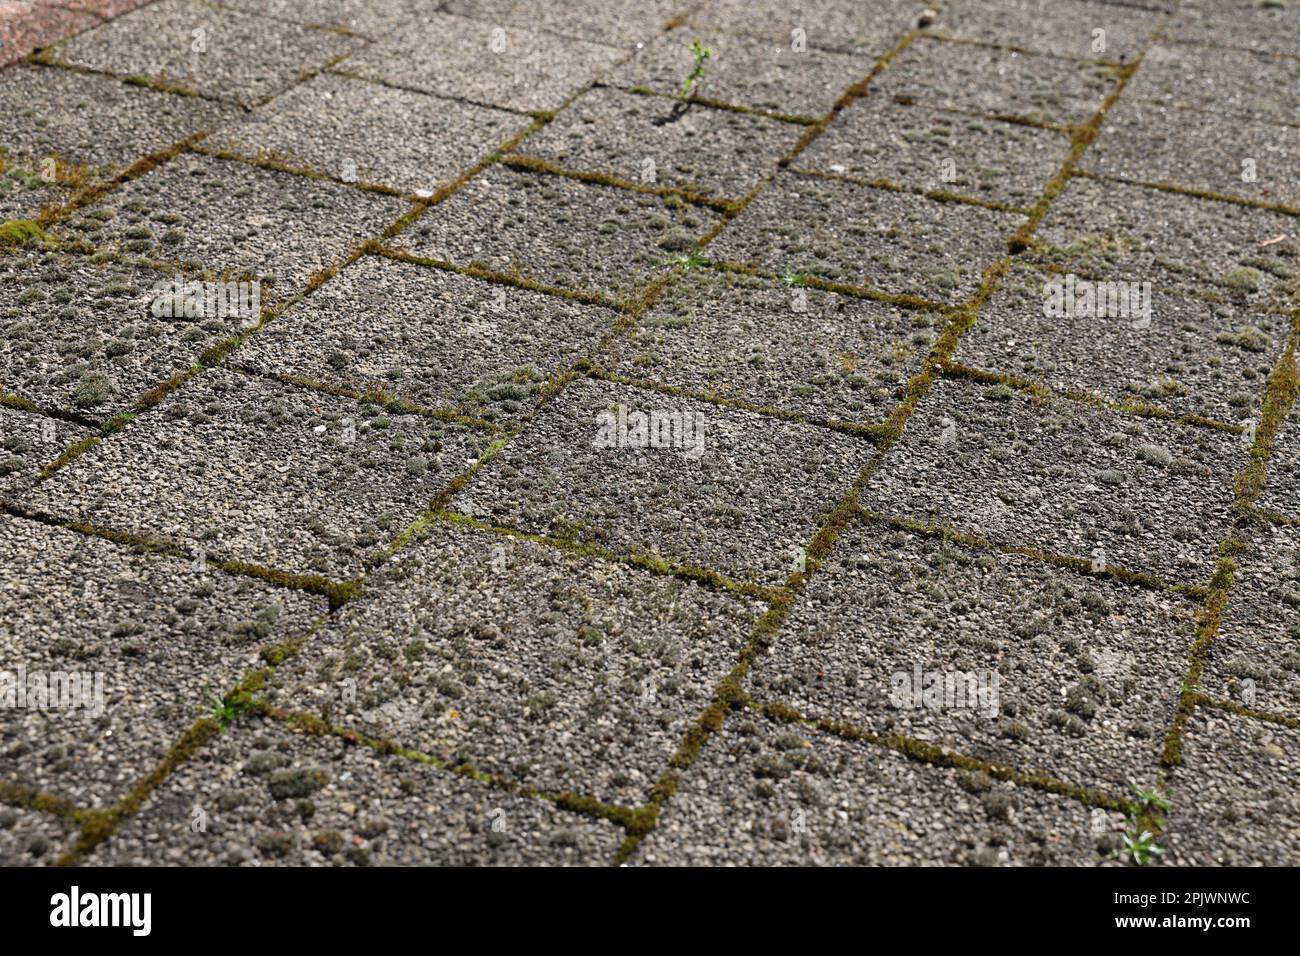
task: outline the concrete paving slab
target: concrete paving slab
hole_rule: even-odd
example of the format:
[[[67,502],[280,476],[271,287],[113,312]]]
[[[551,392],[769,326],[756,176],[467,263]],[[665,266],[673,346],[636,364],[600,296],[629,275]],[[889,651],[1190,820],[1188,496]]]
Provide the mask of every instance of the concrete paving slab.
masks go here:
[[[1231,148],[1224,148],[1224,116],[1208,112],[1175,109],[1155,104],[1135,101],[1118,103],[1109,113],[1100,135],[1089,148],[1081,167],[1086,170],[1132,182],[1144,182],[1235,197],[1258,203],[1282,204],[1300,208],[1300,129],[1276,125],[1235,120],[1231,124]]]
[[[451,0],[445,5],[447,12],[477,19],[496,25],[512,25],[544,30],[563,36],[619,47],[630,47],[648,41],[689,8],[690,4],[681,0],[608,0],[538,4],[522,0]]]
[[[640,295],[682,257],[690,255],[721,217],[717,211],[679,199],[618,189],[610,186],[494,165],[393,240],[393,245],[415,255],[461,266],[475,265],[525,281],[617,300],[630,300]]]
[[[1300,58],[1272,56],[1255,52],[1185,43],[1161,42],[1150,50],[1125,92],[1125,97],[1178,108],[1207,110],[1226,120],[1257,121],[1295,125],[1300,123],[1300,108],[1290,93],[1300,81]]]
[[[1172,802],[1163,838],[1172,864],[1188,866],[1294,866],[1300,859],[1300,801],[1294,788],[1284,783],[1300,771],[1297,761],[1300,750],[1300,731],[1203,708],[1192,718],[1185,746],[1184,764],[1174,772],[1170,787]]]
[[[611,370],[624,377],[766,408],[775,408],[818,419],[877,424],[885,419],[948,321],[934,312],[907,310],[874,301],[735,274],[698,270],[668,289],[648,312],[629,341],[618,346]]]
[[[607,865],[622,841],[622,830],[606,821],[567,812],[543,800],[511,794],[399,756],[389,756],[333,738],[311,737],[259,720],[236,726],[186,762],[90,860],[93,865],[402,866]]]
[[[94,436],[95,429],[65,421],[0,405],[0,498],[13,497],[33,485],[42,469],[53,462],[67,448],[75,443]]]
[[[506,424],[531,411],[550,378],[592,350],[600,337],[619,319],[618,313],[559,297],[482,281],[448,271],[376,257],[365,257],[282,315],[246,344],[232,361],[265,374],[297,376],[361,394],[381,392],[430,408],[444,408]]]
[[[797,563],[823,516],[836,505],[873,453],[873,446],[865,439],[626,386],[584,379],[571,385],[454,500],[453,509],[470,516],[532,532],[572,536],[624,553],[635,550],[773,585],[782,584]]]
[[[52,53],[58,61],[122,77],[143,77],[248,105],[288,89],[304,73],[315,70],[360,48],[362,41],[330,31],[312,30],[295,23],[247,15],[194,0],[160,0],[56,46]]]
[[[931,33],[959,39],[1012,46],[1063,57],[1118,62],[1132,61],[1139,55],[1164,19],[1159,12],[1134,6],[1109,5],[1083,0],[971,0],[945,7]]]
[[[751,691],[763,701],[788,703],[805,715],[852,724],[879,735],[902,734],[1031,775],[1046,775],[1078,787],[1095,787],[1126,800],[1133,785],[1150,788],[1196,634],[1195,604],[1192,600],[1052,566],[1023,556],[975,548],[870,523],[851,526],[798,603],[772,648],[751,670]]]
[[[263,302],[300,292],[316,272],[338,264],[366,239],[376,239],[411,206],[402,200],[341,184],[321,181],[199,154],[184,154],[78,210],[55,230],[68,237],[85,239],[104,249],[178,265],[188,272],[228,272],[258,279],[265,287],[260,292]]]
[[[952,193],[980,200],[1023,208],[1031,208],[1068,157],[1072,145],[1066,133],[920,107],[907,107],[876,95],[854,101],[793,163],[793,168],[849,177],[870,182],[880,179],[914,190]]]
[[[1018,117],[1035,122],[1065,125],[1086,123],[1101,107],[1106,97],[1114,88],[1118,80],[1112,67],[961,42],[948,42],[922,38],[906,48],[872,84],[873,89],[886,96],[934,107],[962,109],[993,115]]]
[[[335,724],[408,747],[455,765],[466,765],[508,783],[552,793],[569,792],[623,806],[642,806],[714,687],[733,667],[764,604],[755,599],[721,593],[692,582],[609,561],[590,559],[488,531],[440,525],[396,556],[382,579],[372,579],[366,597],[345,609],[299,656],[278,671],[269,692],[276,707],[327,716]]]
[[[643,842],[632,863],[651,866],[762,865],[809,866],[854,865],[977,865],[986,866],[1101,865],[1123,825],[1123,816],[1101,812],[1095,836],[1092,808],[1065,798],[993,780],[986,775],[924,765],[894,752],[845,740],[799,725],[781,725],[747,713],[733,716],[688,771],[656,829]]]
[[[233,153],[253,161],[266,159],[308,169],[339,180],[384,186],[410,194],[432,195],[511,138],[527,130],[531,121],[515,114],[324,73],[300,85],[253,112],[245,120],[220,131],[205,141],[204,146]]]
[[[1060,391],[1101,394],[1114,401],[1132,401],[1163,408],[1178,415],[1200,415],[1233,425],[1257,419],[1268,376],[1287,344],[1292,323],[1289,317],[1230,302],[1215,302],[1167,291],[1163,286],[1106,286],[1099,294],[1096,285],[1076,277],[1019,267],[1007,275],[957,349],[955,361],[1040,382]],[[1069,307],[1067,292],[1075,298]]]
[[[681,96],[687,77],[693,73],[696,58],[690,46],[697,41],[713,52],[704,63],[703,76],[690,89],[694,96],[734,106],[813,119],[824,116],[849,87],[867,77],[875,60],[809,46],[800,51],[793,50],[788,39],[782,42],[682,26],[660,36],[611,73],[607,82],[626,88],[641,88],[672,96]]]
[[[29,499],[42,510],[181,544],[192,551],[300,573],[346,579],[362,571],[365,560],[413,522],[447,483],[480,455],[485,442],[466,428],[415,415],[390,415],[371,405],[213,368],[44,483]]]
[[[50,813],[0,805],[0,864],[7,867],[26,866],[52,866],[75,836],[76,826],[66,819]]]
[[[418,27],[400,31],[354,55],[338,66],[341,71],[379,82],[496,107],[531,112],[556,110],[628,55],[625,50],[513,25],[508,26],[438,13],[423,17]]]
[[[977,292],[984,271],[1005,253],[1005,242],[1024,220],[1019,215],[956,202],[942,202],[908,193],[873,188],[847,181],[788,173],[778,177],[707,250],[710,259],[757,269],[775,277],[806,275],[842,284],[869,287],[895,295],[915,296],[937,303],[958,304]]]
[[[711,27],[733,33],[750,35],[782,44],[791,49],[798,41],[811,48],[837,49],[870,59],[879,58],[918,23],[927,4],[910,0],[818,0],[814,2],[784,2],[780,0],[706,0],[690,13],[690,23],[698,27]]]
[[[1185,0],[1164,30],[1164,35],[1168,40],[1217,46],[1234,47],[1279,55],[1300,56],[1300,44],[1296,39],[1300,31],[1300,7],[1290,0]]]
[[[1040,401],[1005,387],[947,380],[938,382],[913,415],[902,438],[870,480],[861,500],[866,508],[892,516],[945,523],[1000,543],[1032,544],[1056,553],[1165,578],[1172,582],[1205,583],[1213,573],[1215,551],[1231,525],[1232,476],[1246,461],[1239,435],[1160,419],[1136,418],[1065,400]]]
[[[599,87],[583,95],[557,118],[522,144],[518,151],[570,169],[611,175],[639,185],[679,188],[715,198],[740,200],[776,169],[776,164],[794,148],[805,128],[757,116],[687,104],[671,98],[631,94],[614,88]]]
[[[258,316],[232,313],[185,317],[181,315],[156,317],[153,310],[175,302],[172,277],[157,270],[72,254],[26,249],[0,259],[0,319],[0,374],[6,391],[36,403],[39,407],[105,420],[115,413],[131,410],[145,393],[194,366],[204,350],[237,334]]]

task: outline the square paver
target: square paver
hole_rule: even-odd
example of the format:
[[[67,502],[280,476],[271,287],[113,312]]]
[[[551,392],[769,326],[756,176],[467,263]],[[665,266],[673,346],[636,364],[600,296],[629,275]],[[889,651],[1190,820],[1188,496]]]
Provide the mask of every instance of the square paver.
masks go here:
[[[1224,148],[1225,118],[1219,113],[1175,109],[1143,101],[1121,99],[1108,113],[1100,135],[1083,156],[1082,169],[1133,182],[1143,182],[1232,196],[1258,202],[1287,204],[1300,209],[1300,129],[1235,119],[1231,121],[1231,148]]]
[[[778,161],[790,152],[803,133],[805,128],[753,115],[687,104],[665,97],[630,94],[614,88],[598,87],[586,93],[520,146],[519,151],[571,169],[610,174],[641,185],[674,187],[720,198],[740,199],[775,170]]]
[[[37,164],[10,160],[0,148],[0,223],[12,220],[34,220],[45,208],[63,204],[73,196],[72,190],[42,177],[42,171]]]
[[[1125,90],[1124,98],[1145,100],[1171,107],[1211,111],[1225,124],[1238,120],[1252,120],[1286,124],[1300,124],[1300,109],[1292,92],[1300,83],[1300,58],[1271,56],[1242,50],[1181,43],[1159,43],[1147,53],[1141,66]]]
[[[526,531],[576,537],[621,552],[646,552],[772,585],[783,584],[827,512],[835,506],[873,454],[874,446],[866,439],[654,392],[592,380],[575,381],[496,457],[454,501],[456,511]]]
[[[1119,309],[1111,303],[1110,288],[1089,300],[1093,284],[1080,278],[1023,268],[1009,272],[984,308],[976,325],[963,336],[954,359],[962,364],[1036,380],[1061,391],[1103,394],[1115,400],[1130,400],[1161,407],[1176,413],[1202,415],[1230,424],[1256,418],[1270,371],[1285,348],[1292,324],[1288,317],[1245,306],[1176,294],[1155,285],[1150,291],[1149,312],[1143,306],[1142,286],[1117,286]],[[1067,291],[1075,297],[1072,310],[1066,301]]]
[[[696,59],[690,48],[697,39],[713,52],[704,65],[703,78],[693,86],[692,95],[707,100],[774,113],[807,118],[821,118],[852,86],[868,76],[872,63],[865,58],[808,47],[801,51],[792,50],[790,43],[776,44],[769,40],[680,27],[658,37],[608,76],[608,82],[626,88],[641,88],[672,96],[680,96],[686,77],[692,73]]]
[[[481,20],[493,24],[522,26],[618,47],[627,47],[650,40],[678,15],[691,7],[682,0],[601,0],[594,2],[535,3],[530,0],[451,0],[445,6],[448,12]]]
[[[336,737],[311,737],[260,719],[229,729],[175,771],[113,837],[97,849],[87,862],[95,865],[402,866],[609,865],[622,841],[624,831],[609,822],[565,811],[544,800],[514,795],[400,756],[383,755],[363,745],[352,745]]]
[[[30,785],[84,807],[110,807],[147,775],[195,720],[210,716],[217,702],[251,670],[261,665],[259,650],[303,633],[328,610],[326,600],[172,558],[135,552],[110,542],[27,520],[0,516],[5,544],[0,557],[7,583],[0,595],[0,671],[26,681],[29,696],[0,710],[0,779]],[[78,677],[70,699],[33,700],[37,687],[59,688],[64,682],[60,674]]]
[[[1268,466],[1267,482],[1256,503],[1261,507],[1285,514],[1300,521],[1300,506],[1297,502],[1296,489],[1300,484],[1300,406],[1293,405],[1287,418],[1282,423],[1273,441]]]
[[[735,274],[696,270],[668,288],[641,320],[631,342],[613,344],[619,359],[612,369],[623,376],[762,407],[780,408],[816,419],[879,423],[901,399],[907,381],[916,373],[947,319],[937,313],[907,310],[879,302]]]
[[[632,299],[673,265],[677,258],[692,253],[721,216],[716,210],[681,200],[502,166],[492,166],[395,238],[394,245],[419,256],[463,266],[476,265],[525,280],[615,299]]]
[[[1300,795],[1291,783],[1300,772],[1300,730],[1202,708],[1191,718],[1184,746],[1184,764],[1175,771],[1170,787],[1172,805],[1161,842],[1167,848],[1169,863],[1188,866],[1294,866],[1300,863]]]
[[[1249,531],[1247,551],[1235,558],[1236,566],[1229,602],[1212,646],[1199,690],[1213,698],[1233,701],[1258,710],[1300,719],[1300,529],[1259,524]]]
[[[533,407],[545,382],[587,353],[620,316],[616,312],[559,297],[482,281],[448,271],[376,257],[364,257],[283,314],[244,345],[231,361],[262,372],[303,377],[359,393],[384,392],[429,408],[444,407],[495,421],[510,421]]]
[[[193,366],[203,350],[233,335],[258,316],[218,315],[189,318],[156,318],[151,310],[162,289],[175,280],[153,269],[28,248],[0,257],[0,338],[0,377],[6,390],[47,409],[105,419],[117,412],[130,410],[144,393]]]
[[[252,104],[286,89],[302,74],[358,49],[362,41],[331,31],[310,29],[288,21],[247,15],[194,0],[160,0],[65,42],[51,51],[58,61],[122,77],[141,76],[178,85],[204,94]]]
[[[455,475],[466,470],[482,451],[479,438],[462,427],[415,415],[390,415],[373,406],[214,368],[171,394],[164,402],[47,480],[29,497],[42,510],[185,545],[190,550],[295,572],[325,574],[337,580],[359,573],[365,559],[412,523]]]
[[[578,557],[546,546],[482,531],[441,525],[397,555],[385,581],[369,581],[366,598],[347,607],[302,655],[278,670],[270,692],[276,707],[329,715],[332,722],[543,793],[571,792],[613,804],[641,807],[718,683],[735,664],[765,604],[623,564]]]
[[[324,73],[257,109],[245,120],[205,140],[204,146],[230,151],[249,159],[267,158],[310,169],[349,182],[377,184],[406,192],[430,195],[512,137],[528,128],[530,121],[515,114]]]
[[[1068,135],[1062,132],[920,107],[906,107],[881,97],[866,97],[851,104],[794,162],[794,168],[873,181],[883,179],[895,185],[922,191],[941,191],[1023,208],[1032,207],[1066,160],[1072,146]]]
[[[343,30],[373,38],[381,38],[397,30],[414,28],[429,13],[431,5],[425,0],[213,0],[216,4],[246,13],[337,30]]]
[[[1067,125],[1085,123],[1098,111],[1118,80],[1113,70],[1107,66],[966,43],[919,39],[902,52],[875,81],[872,88],[883,94],[934,107],[965,109],[985,114],[1013,116],[1043,123]]]
[[[1122,62],[1134,60],[1164,19],[1158,11],[1079,0],[966,0],[945,7],[932,32],[955,38],[1014,46],[1064,57]]]
[[[691,11],[690,22],[695,26],[755,36],[790,48],[798,41],[812,48],[835,49],[854,53],[861,59],[872,61],[883,55],[917,24],[927,4],[913,0],[796,0],[707,0]]]
[[[929,766],[888,750],[846,740],[799,725],[784,725],[746,714],[733,715],[685,774],[678,790],[632,860],[636,864],[677,866],[742,865],[832,866],[965,865],[1101,865],[1123,826],[1123,816],[1095,810],[1069,799],[994,780],[986,774]]]
[[[628,55],[621,49],[512,25],[508,26],[445,14],[431,14],[422,18],[418,27],[403,30],[353,56],[338,66],[342,72],[415,90],[518,111],[551,111],[559,109],[567,100]]]
[[[1137,418],[1062,399],[1037,399],[1004,387],[945,380],[938,382],[911,416],[901,442],[890,450],[861,497],[865,508],[893,516],[950,524],[998,543],[1034,545],[1053,552],[1154,575],[1171,582],[1206,583],[1214,571],[1216,550],[1231,526],[1232,476],[1246,459],[1239,435],[1158,419]]]
[[[1177,12],[1165,28],[1164,37],[1169,40],[1240,48],[1273,54],[1297,56],[1297,37],[1300,33],[1300,6],[1292,0],[1183,0]]]
[[[1098,279],[1147,281],[1174,293],[1210,283],[1221,296],[1251,301],[1256,307],[1290,309],[1284,288],[1300,285],[1300,232],[1295,217],[1227,202],[1177,194],[1131,185],[1075,177],[1051,206],[1035,234],[1039,256],[1056,265]]]
[[[200,131],[212,129],[234,115],[235,109],[207,100],[164,93],[122,82],[116,78],[48,67],[20,65],[0,73],[0,142],[15,153],[38,161],[46,157],[108,171],[118,169]]]
[[[0,866],[10,867],[25,866],[52,866],[72,841],[77,831],[76,825],[70,818],[23,808],[0,805]]]
[[[402,199],[203,155],[186,154],[105,195],[100,201],[80,209],[57,227],[63,234],[95,243],[98,247],[180,265],[188,271],[229,271],[257,277],[268,288],[261,291],[262,300],[299,291],[315,273],[338,263],[364,240],[377,238],[410,207]]]
[[[1132,784],[1150,788],[1196,634],[1196,604],[1189,599],[1062,569],[1021,555],[987,551],[872,524],[858,524],[843,533],[831,558],[820,566],[771,649],[751,670],[752,691],[763,700],[788,703],[807,716],[851,723],[878,735],[897,733],[953,749],[962,754],[1127,798]]]
[[[94,436],[95,429],[53,418],[18,410],[7,406],[0,406],[0,498],[11,497],[34,484],[42,468],[51,463],[67,448],[75,443]]]
[[[710,259],[756,268],[769,275],[782,276],[805,274],[843,284],[870,287],[892,294],[917,296],[938,303],[956,304],[969,298],[978,290],[984,271],[1005,253],[1007,239],[1024,220],[1018,215],[957,202],[941,202],[908,193],[873,188],[843,180],[834,180],[785,173],[753,201],[707,250]]]

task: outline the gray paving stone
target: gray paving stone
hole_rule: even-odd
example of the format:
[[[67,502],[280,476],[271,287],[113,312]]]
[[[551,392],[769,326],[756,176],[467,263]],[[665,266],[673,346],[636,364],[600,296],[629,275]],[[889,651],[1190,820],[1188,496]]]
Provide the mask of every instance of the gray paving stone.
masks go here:
[[[507,24],[545,30],[561,35],[619,47],[625,47],[650,40],[674,17],[690,8],[690,4],[681,0],[590,0],[586,2],[534,3],[527,0],[451,0],[446,5],[447,12],[471,17],[495,24]]]
[[[1297,503],[1296,490],[1300,485],[1300,410],[1293,406],[1288,417],[1283,423],[1273,441],[1268,466],[1267,482],[1256,503],[1261,507],[1285,514],[1300,521],[1300,503]]]
[[[148,774],[194,721],[211,715],[218,700],[260,663],[259,650],[305,632],[327,609],[324,599],[273,587],[253,579],[197,568],[187,561],[135,552],[110,542],[23,519],[0,516],[5,546],[0,554],[6,583],[0,594],[0,669],[33,687],[57,674],[82,675],[82,696],[74,706],[38,706],[31,698],[0,710],[0,778],[67,798],[80,807],[110,807]]]
[[[622,49],[562,37],[547,32],[442,14],[431,14],[423,18],[418,27],[401,31],[354,55],[339,66],[340,71],[415,90],[519,111],[549,111],[559,109],[567,100],[628,55]]]
[[[800,53],[791,49],[788,41],[778,44],[769,40],[680,27],[660,36],[611,73],[607,82],[627,88],[640,88],[678,97],[696,61],[689,47],[697,39],[714,52],[704,64],[704,77],[694,86],[694,95],[714,101],[776,113],[813,118],[823,117],[849,88],[866,77],[872,66],[872,59],[823,50],[810,46]]]
[[[551,793],[570,792],[623,806],[642,806],[718,682],[733,668],[764,605],[756,600],[713,591],[701,585],[612,562],[574,556],[549,547],[484,531],[441,525],[397,555],[383,582],[372,580],[365,599],[347,607],[302,655],[278,670],[269,692],[277,707],[326,715],[335,723],[519,785]]]
[[[981,550],[873,524],[857,524],[844,533],[830,559],[819,567],[773,647],[751,670],[752,691],[762,700],[788,703],[807,716],[847,722],[878,734],[898,733],[952,749],[963,754],[1127,798],[1132,784],[1150,789],[1196,633],[1194,601],[1072,571],[1018,555]],[[921,696],[932,685],[941,695],[946,682],[957,689],[950,700]]]
[[[1015,46],[1060,56],[1121,62],[1132,61],[1142,50],[1163,20],[1158,11],[1079,0],[967,0],[961,3],[946,5],[931,33],[962,39]]]
[[[71,444],[94,435],[94,429],[0,405],[0,498],[11,497],[33,484],[42,468],[52,462]]]
[[[986,114],[1016,116],[1038,122],[1061,124],[1084,124],[1097,112],[1117,81],[1111,67],[964,43],[922,39],[914,43],[891,63],[872,85],[877,92],[930,106],[971,110]]]
[[[235,315],[194,318],[155,318],[150,311],[161,285],[174,281],[156,270],[110,262],[97,262],[90,257],[27,248],[0,258],[0,326],[0,375],[6,391],[36,403],[39,407],[107,419],[112,413],[129,410],[145,392],[193,366],[203,350],[239,332],[248,318]]]
[[[621,842],[624,831],[606,821],[569,813],[542,799],[516,796],[400,756],[387,756],[337,738],[311,737],[257,719],[228,731],[180,767],[88,862],[97,865],[411,866],[526,865],[609,865]]]
[[[302,290],[313,274],[338,262],[364,240],[378,237],[410,207],[397,198],[203,155],[186,154],[109,193],[59,225],[58,232],[95,243],[98,247],[181,265],[190,271],[229,271],[258,277],[263,284],[262,301]]]
[[[632,862],[647,865],[896,865],[1101,865],[1123,826],[1123,816],[1102,811],[1095,819],[1091,808],[1072,800],[991,779],[988,775],[929,766],[888,750],[848,741],[799,725],[781,725],[747,713],[732,716],[695,762]]]
[[[693,252],[701,238],[720,220],[719,212],[671,197],[665,198],[562,177],[494,165],[399,235],[392,243],[417,255],[464,266],[477,264],[494,271],[571,290],[601,294],[614,299],[632,299],[673,265],[675,258]]]
[[[1026,208],[1033,205],[1067,158],[1072,144],[1065,133],[920,107],[906,107],[881,97],[867,97],[852,103],[794,162],[794,168],[873,181],[880,179],[911,189],[956,193],[978,199]]]
[[[1190,866],[1294,866],[1300,863],[1300,795],[1290,783],[1300,771],[1300,731],[1203,708],[1191,719],[1184,747],[1184,764],[1175,771],[1170,787],[1172,806],[1161,842],[1168,848],[1167,862]]]
[[[1061,391],[1099,393],[1116,400],[1131,400],[1165,408],[1177,414],[1198,414],[1233,424],[1256,418],[1270,371],[1286,346],[1292,323],[1288,317],[1227,302],[1218,303],[1152,288],[1149,313],[1114,311],[1107,300],[1098,311],[1088,309],[1076,276],[1076,313],[1046,315],[1048,298],[1069,287],[1069,277],[1023,268],[1010,271],[983,310],[977,324],[962,337],[955,360],[976,367],[1033,379]]]
[[[1233,701],[1258,710],[1300,719],[1300,528],[1261,525],[1250,529],[1248,550],[1237,558],[1229,603],[1210,652],[1200,689],[1213,698]]]
[[[787,2],[783,0],[708,0],[691,11],[690,21],[694,26],[719,29],[724,32],[753,35],[791,48],[796,40],[793,31],[800,29],[807,47],[846,50],[870,61],[879,58],[915,26],[927,4],[910,0],[819,0],[815,2]]]
[[[873,445],[864,439],[654,392],[590,380],[575,382],[478,474],[453,503],[456,510],[481,519],[534,532],[575,536],[621,552],[647,552],[773,585],[783,583],[825,514],[835,506],[872,455]],[[635,425],[653,413],[660,413],[660,445],[652,447]]]
[[[1108,113],[1101,134],[1084,155],[1082,169],[1130,181],[1153,183],[1240,197],[1252,201],[1287,204],[1300,209],[1300,129],[1238,120],[1232,121],[1230,142],[1225,142],[1224,116],[1209,112],[1173,109],[1156,104],[1121,100]]]
[[[1288,287],[1300,288],[1300,237],[1293,217],[1228,202],[1209,200],[1130,185],[1075,178],[1053,203],[1036,232],[1037,255],[1060,266],[1097,279],[1148,281],[1171,292],[1189,291],[1210,282],[1219,294],[1261,308],[1291,309],[1284,292]]]
[[[297,24],[239,13],[194,0],[160,0],[56,46],[52,54],[63,62],[119,76],[142,76],[177,84],[204,94],[251,104],[289,88],[301,73],[322,67],[330,61],[359,49],[362,41],[330,31],[312,30]]]
[[[1218,46],[1237,47],[1273,54],[1295,56],[1300,55],[1300,43],[1296,40],[1300,32],[1300,6],[1292,0],[1185,0],[1164,30],[1165,39]]]
[[[571,169],[611,174],[644,185],[681,188],[720,198],[741,199],[763,179],[775,171],[777,162],[794,147],[805,128],[757,116],[685,104],[664,97],[630,94],[614,88],[599,87],[582,96],[548,125],[521,144],[519,151]]]
[[[36,218],[42,209],[64,203],[72,196],[71,190],[43,179],[38,168],[33,164],[9,160],[0,148],[0,223],[12,220],[30,220]]]
[[[30,496],[39,509],[186,545],[190,550],[301,573],[320,573],[339,580],[359,573],[366,558],[417,519],[436,494],[481,453],[481,439],[463,428],[414,415],[388,415],[373,406],[214,368],[172,394],[160,405],[56,474]]]
[[[780,176],[706,250],[711,259],[756,268],[770,275],[804,274],[844,284],[873,287],[888,293],[914,296],[952,305],[970,298],[978,289],[984,271],[1006,252],[1005,241],[1024,220],[1021,216],[956,202],[939,202],[907,193],[872,188],[843,180],[831,180],[791,173]]]
[[[75,826],[67,819],[56,815],[22,808],[0,805],[0,865],[7,867],[24,866],[52,866],[75,836]]]
[[[1150,50],[1125,92],[1125,98],[1151,101],[1171,107],[1211,111],[1225,123],[1248,120],[1292,124],[1300,123],[1300,108],[1291,92],[1300,84],[1300,58],[1276,57],[1247,51],[1181,43],[1159,43]]]
[[[287,20],[320,27],[345,30],[377,39],[398,30],[413,29],[429,14],[432,5],[425,0],[213,0],[216,4],[246,13]]]
[[[1246,454],[1238,435],[1156,419],[1142,419],[1063,400],[1039,402],[1023,394],[962,381],[938,381],[910,419],[901,442],[890,451],[862,494],[864,507],[887,515],[949,523],[998,543],[1031,544],[1051,551],[1152,574],[1173,582],[1206,583],[1214,571],[1216,549],[1230,528],[1231,478]]]
[[[246,344],[231,361],[267,373],[293,375],[362,393],[381,391],[429,407],[448,407],[468,415],[506,422],[531,409],[548,379],[586,353],[619,318],[618,313],[549,295],[480,281],[452,272],[375,257],[363,258],[282,315]]]
[[[208,100],[157,92],[104,76],[46,67],[19,65],[0,73],[0,139],[11,152],[40,161],[48,157],[105,171],[116,170],[195,133],[214,128],[234,115],[234,109]]]
[[[804,414],[813,419],[877,423],[887,418],[909,379],[916,373],[947,319],[936,313],[906,310],[877,302],[733,274],[696,269],[666,291],[644,317],[630,342],[612,346],[619,351],[613,370],[626,377],[764,407],[773,407]]]
[[[232,152],[252,160],[267,158],[306,168],[349,182],[377,184],[412,193],[431,194],[530,125],[530,120],[515,114],[324,73],[265,104],[241,122],[210,137],[203,145]]]

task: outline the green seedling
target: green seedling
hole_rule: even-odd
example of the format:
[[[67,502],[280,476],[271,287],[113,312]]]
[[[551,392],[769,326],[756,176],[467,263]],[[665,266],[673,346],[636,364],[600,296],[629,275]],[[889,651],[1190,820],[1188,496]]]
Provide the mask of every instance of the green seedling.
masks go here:
[[[695,39],[688,48],[694,58],[694,62],[692,70],[684,81],[679,97],[684,100],[690,96],[699,82],[703,79],[705,62],[712,56],[714,51],[710,48],[702,44],[700,40]]]
[[[705,267],[708,261],[704,255],[698,251],[694,250],[688,252],[680,252],[665,260],[664,265],[681,267],[686,272]]]
[[[1141,866],[1147,865],[1156,856],[1163,854],[1164,850],[1155,843],[1155,838],[1150,831],[1144,831],[1137,835],[1124,834],[1122,838],[1124,847],[1116,852],[1117,858]]]

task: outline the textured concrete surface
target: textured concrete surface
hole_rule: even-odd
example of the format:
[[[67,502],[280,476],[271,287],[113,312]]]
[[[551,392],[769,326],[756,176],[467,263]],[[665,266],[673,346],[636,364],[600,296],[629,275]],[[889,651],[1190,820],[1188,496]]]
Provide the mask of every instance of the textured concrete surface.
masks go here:
[[[1294,0],[574,0],[17,0],[0,3],[0,865],[952,865],[957,866],[1300,865],[1300,504],[1300,414],[1295,352],[1300,335],[1299,24]]]

